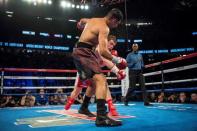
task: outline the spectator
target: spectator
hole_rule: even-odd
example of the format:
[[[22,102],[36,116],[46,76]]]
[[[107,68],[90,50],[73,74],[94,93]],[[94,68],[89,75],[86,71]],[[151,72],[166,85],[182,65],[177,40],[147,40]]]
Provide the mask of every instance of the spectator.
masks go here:
[[[190,102],[192,103],[196,103],[197,105],[197,94],[196,93],[192,93],[191,95]]]
[[[165,96],[164,92],[161,92],[159,96],[158,95],[158,100],[156,101],[160,103],[165,102]]]
[[[49,105],[57,105],[57,104],[54,100],[54,96],[52,95],[50,96],[49,97]]]
[[[1,100],[0,108],[1,106],[1,108],[4,107],[13,107],[18,106],[18,102],[13,98],[15,97],[9,96],[3,96]]]
[[[65,104],[67,99],[67,96],[62,93],[64,93],[62,89],[60,88],[58,89],[57,89],[55,93],[56,93],[54,96],[53,101],[55,105]]]
[[[48,105],[48,96],[45,94],[44,89],[40,89],[38,96],[36,98],[36,105],[40,106],[43,105]]]
[[[32,95],[31,95],[29,91],[26,91],[25,96],[22,97],[20,104],[22,106],[27,106],[31,107],[35,105],[35,97]]]
[[[150,96],[150,101],[152,102],[156,102],[156,97],[154,92],[152,92]]]
[[[179,103],[188,103],[188,100],[185,93],[183,92],[182,91],[179,95],[179,99],[176,101]]]
[[[168,98],[168,102],[173,103],[177,102],[176,97],[174,94],[171,94]]]

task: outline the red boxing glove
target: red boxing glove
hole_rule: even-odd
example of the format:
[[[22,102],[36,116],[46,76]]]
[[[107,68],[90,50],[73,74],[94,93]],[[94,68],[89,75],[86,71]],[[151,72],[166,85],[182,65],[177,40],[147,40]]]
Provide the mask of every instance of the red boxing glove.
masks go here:
[[[127,63],[125,59],[120,57],[113,56],[112,62],[116,64],[117,67],[121,70],[121,69],[125,69],[127,67]]]
[[[124,70],[120,70],[117,68],[118,67],[114,65],[112,69],[111,68],[111,72],[115,73],[117,77],[118,80],[121,80],[125,78],[126,76],[126,74]]]
[[[82,31],[84,29],[85,25],[85,24],[80,23],[82,22],[77,22],[77,28]]]
[[[121,61],[118,65],[117,63],[117,67],[121,70],[126,68],[127,66],[127,61],[125,59],[121,58]]]
[[[111,54],[114,56],[118,56],[118,54],[117,50],[111,50]]]
[[[124,79],[126,76],[126,74],[124,70],[119,70],[117,74],[115,75],[117,75],[117,79],[120,80]]]

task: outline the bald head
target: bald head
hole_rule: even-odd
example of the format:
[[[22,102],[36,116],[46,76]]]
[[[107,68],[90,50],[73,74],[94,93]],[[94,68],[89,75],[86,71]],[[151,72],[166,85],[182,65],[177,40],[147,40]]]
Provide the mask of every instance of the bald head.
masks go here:
[[[132,46],[132,50],[134,51],[138,51],[138,47],[139,48],[137,43],[134,43]]]

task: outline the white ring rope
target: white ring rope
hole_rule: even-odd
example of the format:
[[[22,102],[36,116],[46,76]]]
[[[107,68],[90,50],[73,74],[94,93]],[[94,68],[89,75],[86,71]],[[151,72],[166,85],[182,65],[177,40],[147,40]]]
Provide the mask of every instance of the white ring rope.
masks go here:
[[[48,80],[74,80],[77,78],[75,77],[51,77],[35,76],[3,76],[5,80],[6,79],[26,79],[37,80],[41,79]],[[8,87],[3,87],[3,89],[43,89],[54,89],[61,88],[65,89],[74,88],[74,86],[42,86],[34,87],[20,86],[12,87],[14,86]],[[167,69],[162,72],[167,73],[181,71],[196,68],[197,68],[197,64],[193,64],[193,65],[184,66],[170,69]],[[175,80],[171,81],[164,81],[164,84],[170,84],[177,83],[190,82],[197,81],[197,78],[192,78],[194,79]],[[157,75],[163,73],[160,71],[155,71],[157,72],[145,73],[144,76],[148,76]],[[145,85],[159,85],[163,83],[161,82],[153,82],[149,83],[145,83]],[[121,85],[109,85],[110,88],[117,88],[121,87]],[[117,80],[117,78],[115,77],[107,77],[108,80]],[[139,84],[136,85],[139,86]]]
[[[73,86],[39,86],[35,87],[35,86],[30,87],[24,86],[13,86],[15,87],[11,86],[7,86],[9,87],[5,86],[4,89],[55,89],[59,88],[64,89],[72,89],[75,87]],[[120,85],[110,85],[107,87],[114,88],[119,88],[122,86]]]
[[[77,78],[75,77],[50,77],[36,76],[4,76],[4,79],[29,79],[36,80],[40,79],[53,80],[74,80]],[[117,80],[117,77],[107,77],[107,79],[113,80]]]
[[[74,80],[77,78],[75,77],[51,77],[35,76],[4,76],[4,79],[45,79],[60,80]],[[181,71],[190,69],[197,68],[197,64],[193,64],[191,65],[179,67],[174,68],[170,69],[163,70],[163,73],[168,73]],[[145,73],[144,76],[147,76],[158,75],[162,73],[162,71],[154,71],[156,72]],[[118,78],[114,77],[107,77],[107,79],[115,80]]]
[[[66,89],[71,89],[75,87],[73,86],[45,86],[33,87],[19,86],[15,87],[17,86],[13,87],[13,86],[6,87],[5,85],[4,89],[55,89],[59,88]],[[167,81],[163,82],[166,84],[181,83],[186,82],[192,82],[197,81],[197,78],[193,78],[195,79],[187,79],[181,80]],[[162,84],[162,82],[154,82],[150,83],[145,83],[145,85],[158,85]],[[107,85],[111,88],[117,88],[121,87],[121,85]],[[135,84],[138,86],[139,86],[139,84]]]
[[[164,75],[166,73],[176,72],[190,69],[197,68],[197,64],[193,64],[191,65],[179,67],[174,68],[170,69],[163,70]],[[145,73],[144,76],[147,76],[158,75],[162,73],[162,71],[154,71],[156,72]]]
[[[197,81],[197,78],[192,78],[194,79],[188,79],[178,80],[168,81],[164,81],[164,84],[171,84],[178,83],[191,82]],[[148,83],[145,83],[145,85],[159,85],[163,83],[161,82],[152,82]],[[137,84],[135,85],[139,86],[139,84]]]
[[[14,87],[10,86],[8,87],[4,87],[4,89],[55,89],[59,88],[66,89],[71,89],[75,87],[73,86],[45,86],[33,87],[19,86],[15,87],[17,86]],[[165,81],[164,84],[172,84],[177,83],[192,82],[197,81],[197,78],[193,78],[195,79],[191,79],[177,80],[169,81]],[[149,83],[145,83],[145,85],[159,85],[163,83],[161,82],[153,82]],[[119,88],[122,86],[120,85],[107,85],[111,88]],[[138,86],[139,86],[139,84],[135,84]]]

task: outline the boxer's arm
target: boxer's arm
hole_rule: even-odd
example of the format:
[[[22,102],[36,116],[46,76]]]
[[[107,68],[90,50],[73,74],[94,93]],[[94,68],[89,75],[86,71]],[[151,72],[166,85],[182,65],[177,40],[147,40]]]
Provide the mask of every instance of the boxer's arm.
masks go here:
[[[88,18],[82,18],[82,20],[81,18],[79,22],[77,22],[77,27],[79,30],[83,30],[84,29],[86,24],[89,20]]]
[[[103,60],[105,65],[109,68],[108,69],[112,70],[110,71],[116,74],[118,80],[121,80],[125,78],[126,76],[126,74],[124,70],[120,70],[113,62],[108,60],[104,58]]]
[[[103,64],[109,69],[111,70],[115,64],[111,61],[107,59],[105,59],[105,58],[101,56],[102,60],[103,60]]]
[[[124,70],[120,70],[112,61],[106,59],[101,56],[103,62],[106,67],[107,65],[107,68],[111,70],[111,72],[115,73],[117,77],[118,80],[121,80],[125,78],[126,76],[126,74]]]
[[[99,30],[98,42],[99,40],[99,49],[101,56],[102,56],[107,59],[111,61],[113,57],[112,56],[110,52],[107,47],[108,42],[108,38],[109,30],[108,28],[104,28],[100,27],[102,28]]]
[[[89,20],[88,18],[83,18],[81,19],[80,19],[79,23],[83,25],[87,23]]]

